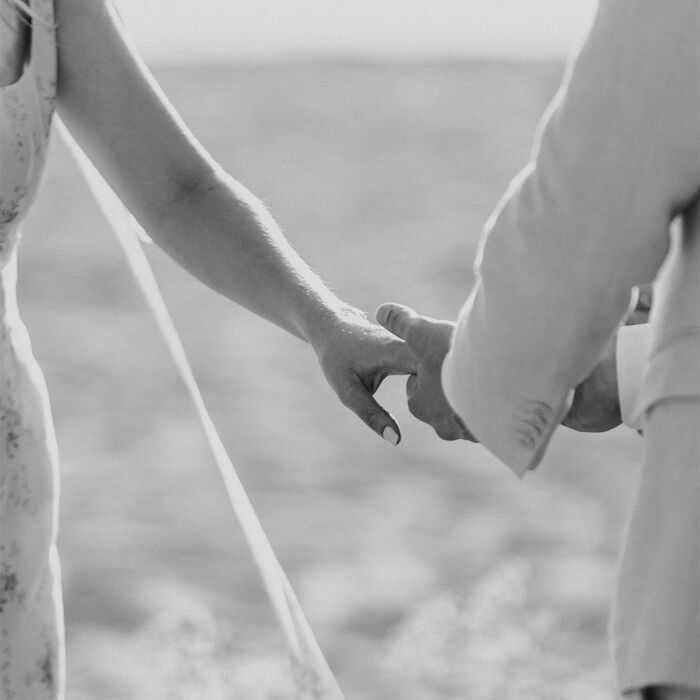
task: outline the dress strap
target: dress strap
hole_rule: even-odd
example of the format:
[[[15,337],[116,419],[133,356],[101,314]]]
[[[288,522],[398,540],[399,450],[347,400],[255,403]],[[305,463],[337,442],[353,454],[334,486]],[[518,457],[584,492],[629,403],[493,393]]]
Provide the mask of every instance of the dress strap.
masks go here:
[[[53,114],[57,83],[57,60],[56,29],[53,0],[26,0],[33,14],[32,20],[31,39],[29,59],[26,69],[27,73],[27,81],[35,86],[40,107],[40,114],[43,124],[45,134],[47,138]]]

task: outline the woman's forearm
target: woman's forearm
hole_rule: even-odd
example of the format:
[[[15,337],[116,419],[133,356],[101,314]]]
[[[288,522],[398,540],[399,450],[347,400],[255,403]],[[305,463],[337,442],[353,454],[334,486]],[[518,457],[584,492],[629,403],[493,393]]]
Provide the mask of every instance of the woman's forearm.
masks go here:
[[[182,121],[130,43],[111,6],[103,0],[56,0],[59,46],[58,110],[70,130],[108,182],[156,243],[203,282],[233,300],[309,342],[347,309],[295,253],[261,202],[240,184],[223,172]]]
[[[182,266],[211,288],[300,338],[313,343],[328,325],[347,313],[359,313],[339,300],[293,249],[266,208],[251,192],[221,169],[212,168],[212,172],[160,210],[144,210],[142,224],[158,244]]]

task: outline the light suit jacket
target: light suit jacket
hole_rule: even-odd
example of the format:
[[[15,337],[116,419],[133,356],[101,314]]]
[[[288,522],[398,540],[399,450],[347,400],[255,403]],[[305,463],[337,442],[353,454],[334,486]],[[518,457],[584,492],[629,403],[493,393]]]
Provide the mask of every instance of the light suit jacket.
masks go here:
[[[591,371],[630,306],[631,287],[654,280],[661,267],[652,311],[650,352],[642,394],[642,408],[667,397],[700,394],[700,0],[601,0],[594,24],[578,56],[568,65],[563,84],[544,118],[530,163],[512,184],[487,224],[477,260],[477,282],[459,317],[452,348],[443,365],[443,383],[448,399],[477,438],[520,475],[537,465],[555,428],[568,410],[570,393]],[[676,236],[669,235],[670,223],[680,216]]]

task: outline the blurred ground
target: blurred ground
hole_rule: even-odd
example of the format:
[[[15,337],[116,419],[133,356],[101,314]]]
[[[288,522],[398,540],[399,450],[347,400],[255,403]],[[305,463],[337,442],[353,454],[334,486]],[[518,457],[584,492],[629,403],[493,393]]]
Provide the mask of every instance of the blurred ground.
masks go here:
[[[257,510],[349,699],[531,698],[613,698],[612,670],[606,654],[605,627],[616,559],[642,442],[624,429],[600,436],[579,436],[561,429],[540,470],[520,483],[476,445],[440,443],[403,408],[402,380],[390,380],[380,395],[403,425],[404,441],[396,450],[378,439],[339,405],[326,387],[306,346],[211,293],[152,248],[149,254],[211,410]],[[51,391],[62,461],[61,551],[64,571],[70,699],[284,697],[279,637],[191,408],[118,251],[61,146],[55,143],[43,196],[26,227],[20,264],[20,302]],[[195,133],[225,167],[265,200],[298,249],[346,300],[371,312],[382,300],[398,300],[436,317],[454,317],[472,282],[470,266],[480,228],[510,179],[526,160],[537,120],[557,87],[562,66],[500,64],[372,65],[338,63],[168,69],[157,76]]]

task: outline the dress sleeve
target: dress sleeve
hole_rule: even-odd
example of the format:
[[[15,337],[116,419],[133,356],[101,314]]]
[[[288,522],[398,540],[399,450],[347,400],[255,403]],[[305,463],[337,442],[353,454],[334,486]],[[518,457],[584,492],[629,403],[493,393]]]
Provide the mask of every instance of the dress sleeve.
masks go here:
[[[674,0],[673,4],[650,0],[601,0],[593,26],[578,56],[567,67],[563,83],[540,126],[531,163],[516,177],[487,224],[476,260],[477,282],[459,316],[452,347],[443,366],[443,386],[450,403],[480,441],[519,475],[537,466],[552,434],[567,411],[571,390],[589,374],[630,305],[632,287],[653,280],[669,248],[668,226],[673,217],[700,189],[700,4],[695,0]]]

